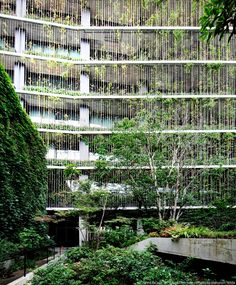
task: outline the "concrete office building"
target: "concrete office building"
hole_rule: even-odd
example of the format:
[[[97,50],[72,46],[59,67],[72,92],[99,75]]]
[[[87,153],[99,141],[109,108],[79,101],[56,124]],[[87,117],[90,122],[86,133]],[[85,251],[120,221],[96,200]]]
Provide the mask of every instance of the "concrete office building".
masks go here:
[[[23,106],[37,127],[48,147],[48,210],[68,208],[72,207],[68,197],[57,195],[62,191],[73,191],[66,180],[63,171],[67,163],[75,163],[82,171],[82,180],[93,172],[94,162],[99,158],[89,141],[98,135],[110,136],[116,122],[126,118],[133,118],[141,105],[150,110],[157,105],[172,116],[164,122],[167,133],[193,133],[198,137],[206,134],[209,138],[207,143],[211,150],[206,152],[206,145],[197,146],[192,161],[200,161],[204,152],[208,157],[208,165],[194,163],[194,170],[206,167],[213,170],[221,165],[224,173],[220,180],[210,175],[200,179],[199,194],[201,205],[208,205],[213,194],[207,196],[203,193],[213,189],[221,198],[235,189],[236,178],[233,174],[236,166],[236,45],[234,37],[229,44],[226,37],[220,41],[216,38],[208,45],[200,40],[199,27],[199,18],[202,14],[204,1],[188,0],[145,1],[137,0],[0,0],[0,59],[11,76]],[[117,175],[117,183],[122,183],[122,178]],[[191,172],[191,159],[187,170]],[[137,202],[133,201],[130,205],[135,206]],[[151,96],[152,101],[144,101]]]

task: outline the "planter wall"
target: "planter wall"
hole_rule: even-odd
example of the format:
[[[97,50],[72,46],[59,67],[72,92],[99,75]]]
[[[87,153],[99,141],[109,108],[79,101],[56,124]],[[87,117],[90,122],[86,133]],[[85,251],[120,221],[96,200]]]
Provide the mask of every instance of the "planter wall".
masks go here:
[[[159,252],[170,254],[197,258],[201,259],[232,264],[236,265],[236,239],[224,239],[190,238],[183,238],[176,240],[169,238],[149,238],[136,244],[131,247],[136,250],[145,250],[151,243],[157,246]]]

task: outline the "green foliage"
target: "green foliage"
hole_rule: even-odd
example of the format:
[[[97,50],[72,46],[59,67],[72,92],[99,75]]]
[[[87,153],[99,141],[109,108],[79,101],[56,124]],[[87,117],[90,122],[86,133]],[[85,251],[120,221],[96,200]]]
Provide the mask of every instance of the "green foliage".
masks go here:
[[[145,252],[141,253],[128,250],[124,250],[116,248],[110,247],[108,248],[99,250],[95,252],[94,256],[86,260],[82,260],[78,268],[78,273],[83,284],[98,285],[134,284],[139,280],[142,280],[145,276],[148,270],[152,267],[160,264],[160,259],[156,257],[149,252]]]
[[[188,210],[184,211],[183,215],[180,220],[180,222],[190,223],[191,224],[197,226],[204,226],[212,229],[221,230],[236,230],[236,209],[230,207],[230,203],[224,200],[220,199],[219,201],[219,199],[215,201],[214,206],[216,207],[211,207],[207,209],[202,209]]]
[[[83,258],[87,258],[92,255],[92,251],[89,247],[83,246],[81,247],[76,247],[68,250],[66,253],[67,260],[69,260],[71,262],[77,262],[81,260]]]
[[[142,236],[138,236],[134,230],[129,226],[125,225],[121,226],[121,227],[114,230],[115,229],[108,228],[106,229],[103,235],[103,241],[101,242],[101,246],[105,246],[109,245],[122,248],[125,247],[129,246],[143,239],[143,237]]]
[[[217,152],[210,154],[209,148],[218,148],[219,142],[207,143],[215,139],[212,134],[207,137],[203,135],[177,133],[178,134],[167,134],[162,131],[165,129],[164,117],[166,121],[171,119],[169,112],[162,112],[157,108],[158,104],[154,104],[153,110],[140,109],[132,120],[125,119],[119,122],[114,132],[108,137],[106,136],[100,137],[92,143],[96,153],[100,153],[100,158],[105,164],[105,176],[97,175],[97,180],[101,181],[104,176],[108,179],[114,180],[114,166],[124,168],[128,168],[126,175],[123,175],[122,180],[126,193],[131,195],[138,204],[139,209],[143,208],[147,209],[152,206],[156,207],[158,213],[159,219],[171,219],[178,220],[185,205],[198,205],[207,199],[202,199],[200,195],[202,179],[210,175],[211,169],[204,168],[191,171],[191,175],[187,174],[185,165],[203,165],[218,164],[220,168],[224,154]],[[214,185],[206,185],[206,190],[203,195],[208,195],[210,201],[212,201],[224,191],[224,184],[219,182],[220,177]],[[215,107],[215,100],[205,101],[204,108],[211,109]],[[199,158],[196,157],[196,149],[198,145],[205,145],[203,152]],[[219,70],[220,65],[207,66],[213,70]],[[222,179],[223,171],[217,169],[218,174]],[[170,210],[166,212],[166,205]],[[220,190],[216,187],[220,184]]]
[[[33,125],[25,111],[22,108],[18,97],[15,92],[9,77],[2,66],[0,66],[0,158],[0,187],[1,191],[0,202],[0,220],[1,228],[0,237],[14,240],[22,229],[32,224],[35,214],[44,210],[45,207],[47,186],[47,173],[45,156],[46,149],[38,132]]]
[[[71,267],[66,265],[61,262],[57,262],[59,263],[48,265],[46,269],[41,269],[35,272],[35,275],[31,283],[31,285],[77,285],[82,284],[81,282],[73,280],[75,279],[76,273]]]
[[[60,285],[66,284],[73,285],[77,284],[90,285],[119,285],[146,284],[149,282],[154,282],[160,284],[172,284],[180,282],[182,284],[188,284],[197,280],[195,277],[187,273],[187,274],[175,268],[173,269],[164,265],[159,257],[154,254],[154,250],[148,250],[144,252],[140,252],[110,247],[98,250],[86,258],[80,258],[79,261],[73,264],[67,263],[67,259],[65,259],[64,264],[61,262],[55,265],[51,265],[45,270],[38,271],[32,282],[32,285]]]
[[[160,235],[164,237],[171,237],[175,239],[182,238],[232,238],[236,237],[236,231],[226,231],[228,232],[220,231],[214,231],[206,227],[185,226],[181,224],[177,224],[173,226],[162,231]]]
[[[23,231],[19,233],[20,245],[23,248],[28,250],[35,249],[52,245],[52,240],[50,240],[48,236],[37,233],[33,228],[28,228],[30,229],[24,229]]]
[[[19,252],[19,246],[16,244],[4,239],[0,240],[0,262],[10,259],[12,255],[18,252]]]
[[[142,223],[144,231],[147,233],[157,232],[155,233],[159,234],[164,229],[173,225],[174,225],[175,222],[171,220],[160,220],[156,218],[145,218],[147,219],[142,219]]]
[[[236,2],[231,0],[208,0],[204,7],[204,14],[200,20],[201,28],[201,32],[203,39],[209,40],[213,37],[220,36],[220,40],[224,35],[228,35],[228,39],[229,41],[236,32]],[[232,28],[232,30],[229,29]]]
[[[106,201],[110,194],[110,192],[102,188],[94,189],[91,188],[91,181],[87,180],[88,181],[82,181],[81,180],[79,189],[73,193],[72,192],[73,196],[74,204],[77,208],[80,213],[85,215],[93,213],[99,211],[105,206],[106,206]]]
[[[54,264],[49,265],[49,267],[43,270],[39,270],[33,280],[31,285],[77,285],[81,284],[86,285],[129,285],[160,284],[191,284],[198,281],[195,274],[188,273],[192,260],[191,258],[178,265],[172,262],[164,263],[156,254],[158,249],[152,245],[145,251],[140,252],[127,249],[117,248],[110,246],[98,250],[94,252],[86,247],[72,249],[66,254],[66,258]],[[214,278],[214,277],[207,274],[207,278]],[[205,279],[200,280],[204,281]]]
[[[174,268],[170,268],[166,266],[161,267],[155,266],[146,272],[146,274],[144,278],[136,283],[135,282],[136,285],[157,284],[183,284],[185,285],[195,283],[194,281],[195,277],[189,273],[185,272],[179,270]]]
[[[207,64],[206,65],[206,69],[209,70],[218,71],[224,66],[220,63],[209,63]]]
[[[112,226],[114,226],[130,225],[131,225],[133,221],[133,218],[129,218],[121,216],[117,216],[115,219],[109,220],[104,223],[111,225]]]
[[[21,246],[24,248],[28,249],[39,248],[43,240],[43,238],[37,233],[36,233],[34,229],[25,229],[19,234],[20,242]]]
[[[81,171],[77,169],[76,170],[76,165],[74,164],[67,164],[65,169],[64,172],[65,177],[70,180],[74,179],[79,178],[79,175],[81,175]]]

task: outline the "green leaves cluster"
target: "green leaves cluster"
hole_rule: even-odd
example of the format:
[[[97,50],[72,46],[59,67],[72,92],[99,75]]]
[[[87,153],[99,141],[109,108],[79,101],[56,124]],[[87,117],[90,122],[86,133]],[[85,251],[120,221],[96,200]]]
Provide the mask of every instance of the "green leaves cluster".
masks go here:
[[[208,0],[204,7],[204,14],[200,20],[201,28],[201,32],[203,39],[209,40],[214,37],[218,36],[221,40],[224,35],[228,35],[228,41],[230,41],[232,37],[236,32],[236,2],[231,0]]]
[[[105,246],[109,245],[122,248],[125,247],[129,246],[143,239],[143,237],[141,236],[137,236],[137,234],[130,226],[124,225],[119,228],[115,229],[110,228],[106,228],[105,232],[103,234],[103,239],[101,243],[101,246]]]
[[[60,285],[64,284],[69,285],[78,285],[82,284],[81,282],[74,280],[76,273],[73,269],[68,266],[67,266],[61,262],[56,263],[58,264],[52,264],[48,266],[46,270],[42,269],[37,271],[33,280],[31,283],[33,285]]]
[[[134,284],[139,285],[143,285],[150,282],[162,284],[174,284],[179,282],[182,284],[189,284],[197,279],[192,275],[181,271],[176,268],[172,268],[168,267],[162,263],[161,259],[154,255],[154,253],[150,251],[140,252],[112,247],[108,247],[89,254],[88,256],[79,254],[77,260],[73,258],[72,264],[70,258],[70,252],[64,262],[53,266],[49,266],[46,270],[42,270],[36,273],[36,275],[33,280],[32,285],[68,284],[99,285],[130,285]]]
[[[169,236],[175,239],[182,238],[235,238],[236,234],[236,231],[218,231],[212,230],[206,227],[200,226],[202,227],[189,226],[185,226],[181,224],[177,224],[172,227],[166,229],[161,232],[161,236],[169,237],[167,236]]]
[[[34,229],[30,228],[28,229],[24,229],[19,235],[20,243],[20,247],[25,249],[28,250],[36,249],[52,245],[53,242],[48,236],[37,233]]]
[[[33,125],[25,111],[22,108],[18,97],[15,92],[9,77],[2,66],[0,66],[0,158],[0,222],[1,226],[0,235],[1,238],[7,238],[14,240],[22,229],[33,224],[33,218],[35,214],[45,209],[47,185],[47,173],[45,156],[46,149],[38,132]]]

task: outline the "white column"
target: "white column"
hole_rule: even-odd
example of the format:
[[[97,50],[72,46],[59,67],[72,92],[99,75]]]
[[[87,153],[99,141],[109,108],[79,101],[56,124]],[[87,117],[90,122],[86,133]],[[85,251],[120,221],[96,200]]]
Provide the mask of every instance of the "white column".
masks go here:
[[[80,125],[83,127],[89,127],[89,108],[87,107],[81,106],[80,109]],[[84,94],[90,93],[89,92],[89,76],[86,74],[81,73],[80,78],[80,92]],[[80,142],[80,159],[83,160],[88,160],[89,158],[89,147],[82,142]]]
[[[80,76],[80,92],[83,94],[89,94],[89,75],[87,74],[81,73]]]
[[[20,66],[20,70],[19,83],[19,89],[22,90],[24,89],[25,79],[25,67],[22,63]]]
[[[79,232],[79,246],[82,246],[83,242],[88,240],[87,234],[87,230],[84,225],[83,220],[81,216],[79,216],[79,228],[78,226]]]
[[[144,233],[144,232],[141,219],[139,217],[137,220],[137,234],[139,235],[143,235]]]
[[[25,38],[26,38],[25,34],[25,30],[21,29],[22,28],[17,28],[15,31],[15,51],[18,53],[23,53],[25,50]]]
[[[82,39],[81,38],[80,47],[80,55],[82,60],[90,60],[90,44],[88,40]]]
[[[139,92],[140,94],[144,94],[148,93],[148,89],[146,85],[143,83],[140,84]]]
[[[79,177],[79,181],[84,181],[88,180],[88,175],[82,175]]]
[[[17,90],[22,90],[24,89],[25,73],[25,67],[24,65],[20,63],[16,63],[14,67],[14,85]]]
[[[90,60],[90,44],[88,40],[86,39],[82,39],[81,37],[80,44],[80,50],[81,60]],[[90,90],[89,85],[89,75],[84,73],[80,73],[80,92],[83,94],[89,94]],[[80,109],[80,125],[83,127],[89,127],[89,108],[87,107],[81,106]],[[81,140],[79,145],[80,151],[80,160],[83,161],[88,161],[89,159],[89,146],[82,141]],[[90,26],[90,10],[85,7],[81,9],[81,26],[87,27]]]
[[[89,108],[87,107],[80,107],[80,126],[83,127],[89,127]]]
[[[14,85],[17,90],[19,86],[20,85],[19,82],[20,65],[21,64],[17,63],[14,65]]]
[[[82,8],[81,13],[81,26],[90,26],[90,10],[86,8]]]
[[[21,90],[24,89],[25,75],[25,66],[22,64],[18,62],[16,62],[14,68],[14,85],[17,90]],[[17,28],[15,31],[15,51],[18,53],[23,53],[25,50],[26,35],[25,30],[24,30],[21,28]]]
[[[16,0],[16,16],[21,17],[25,17],[26,15],[26,0]]]
[[[89,159],[89,148],[88,144],[84,144],[86,143],[82,141],[81,140],[79,144],[80,156],[80,160],[83,161],[88,161]]]
[[[89,60],[90,58],[90,45],[89,40],[85,39],[81,39],[80,44],[80,49],[81,59],[84,60]],[[82,8],[81,13],[81,26],[85,27],[89,27],[90,25],[90,10],[86,8]]]

